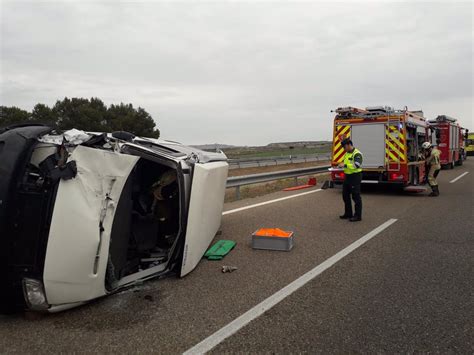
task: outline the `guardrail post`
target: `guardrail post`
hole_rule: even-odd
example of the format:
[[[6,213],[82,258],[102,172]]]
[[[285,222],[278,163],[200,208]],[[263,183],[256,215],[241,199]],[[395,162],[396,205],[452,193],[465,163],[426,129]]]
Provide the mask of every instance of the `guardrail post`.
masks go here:
[[[237,200],[241,199],[240,198],[240,186],[236,186],[235,195]]]
[[[297,185],[298,181],[298,177],[296,176],[295,175],[294,180],[295,185]]]

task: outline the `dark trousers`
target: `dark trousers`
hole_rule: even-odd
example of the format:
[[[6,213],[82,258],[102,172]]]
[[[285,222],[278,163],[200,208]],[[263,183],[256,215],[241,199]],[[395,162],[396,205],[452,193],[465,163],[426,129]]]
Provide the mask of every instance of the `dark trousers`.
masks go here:
[[[362,216],[362,201],[360,193],[361,187],[362,173],[356,173],[352,174],[346,174],[345,179],[343,185],[343,199],[345,206],[345,210],[344,215],[349,216],[353,216],[353,212],[351,198],[351,194],[353,200],[355,204],[355,216],[361,218]]]

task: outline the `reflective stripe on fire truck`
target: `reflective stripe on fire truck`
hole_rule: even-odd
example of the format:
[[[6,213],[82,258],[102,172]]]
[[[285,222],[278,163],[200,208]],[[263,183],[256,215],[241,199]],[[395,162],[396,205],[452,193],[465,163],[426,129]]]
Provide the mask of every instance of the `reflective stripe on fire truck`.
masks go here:
[[[346,138],[350,138],[350,134],[351,132],[350,130],[351,126],[349,125],[339,125],[335,127],[335,132],[333,142],[333,163],[339,163],[343,161],[344,157],[344,149],[341,144],[342,139]]]
[[[387,162],[404,163],[407,161],[406,154],[406,150],[404,136],[403,128],[401,126],[399,129],[397,125],[389,125],[386,129],[386,158]]]

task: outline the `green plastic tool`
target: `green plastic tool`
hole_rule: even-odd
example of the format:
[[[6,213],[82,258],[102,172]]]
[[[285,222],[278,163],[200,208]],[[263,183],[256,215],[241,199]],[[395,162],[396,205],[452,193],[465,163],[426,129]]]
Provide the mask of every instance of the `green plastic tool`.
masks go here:
[[[229,240],[219,240],[214,244],[210,247],[204,255],[208,260],[221,260],[226,255],[235,247],[236,243],[236,242]]]

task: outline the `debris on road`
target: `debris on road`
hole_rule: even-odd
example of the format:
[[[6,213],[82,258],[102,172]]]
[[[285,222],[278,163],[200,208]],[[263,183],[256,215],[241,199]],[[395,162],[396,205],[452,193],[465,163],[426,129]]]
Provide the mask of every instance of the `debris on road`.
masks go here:
[[[222,266],[222,273],[230,273],[237,270],[238,268],[234,266]]]
[[[294,233],[293,231],[285,231],[278,228],[261,228],[252,234],[252,248],[255,249],[276,250],[279,251],[290,251],[292,248],[294,243],[293,239]]]
[[[211,246],[205,254],[204,257],[205,257],[209,260],[221,260],[225,256],[235,247],[236,243],[236,242],[229,240],[220,240]]]
[[[144,298],[146,300],[152,302],[154,301],[154,299],[152,295],[145,295]]]

